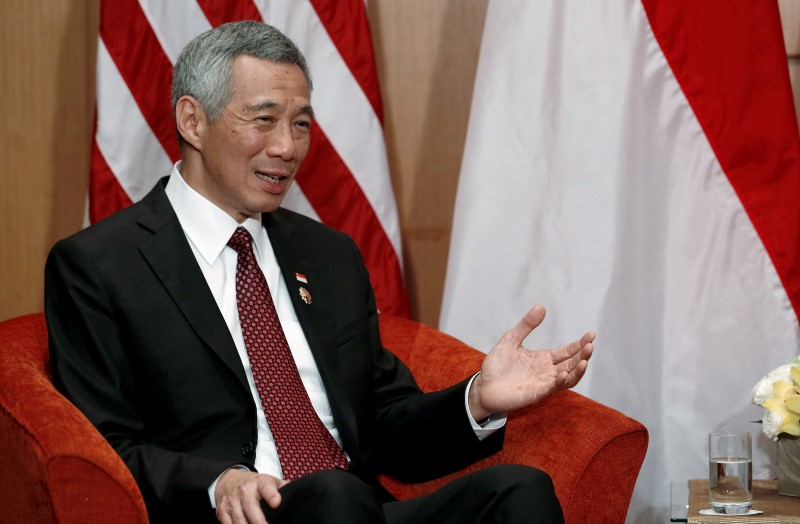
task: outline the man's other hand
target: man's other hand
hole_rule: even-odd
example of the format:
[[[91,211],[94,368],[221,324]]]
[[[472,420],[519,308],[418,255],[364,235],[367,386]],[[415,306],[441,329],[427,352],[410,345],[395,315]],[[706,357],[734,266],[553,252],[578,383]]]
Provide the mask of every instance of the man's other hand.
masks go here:
[[[268,524],[261,507],[261,500],[265,501],[273,510],[281,504],[281,496],[278,490],[289,482],[267,475],[233,468],[227,471],[220,477],[215,490],[215,499],[217,504],[216,515],[218,520],[223,524]]]

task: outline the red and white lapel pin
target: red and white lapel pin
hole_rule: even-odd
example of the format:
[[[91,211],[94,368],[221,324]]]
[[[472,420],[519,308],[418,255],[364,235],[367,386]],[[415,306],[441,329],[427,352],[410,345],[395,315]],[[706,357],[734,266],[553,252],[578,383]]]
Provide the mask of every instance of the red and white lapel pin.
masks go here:
[[[310,292],[304,287],[300,285],[299,290],[300,296],[303,302],[310,305],[312,302],[312,298]],[[303,274],[295,271],[295,276],[297,281],[304,284],[308,284],[307,277]]]

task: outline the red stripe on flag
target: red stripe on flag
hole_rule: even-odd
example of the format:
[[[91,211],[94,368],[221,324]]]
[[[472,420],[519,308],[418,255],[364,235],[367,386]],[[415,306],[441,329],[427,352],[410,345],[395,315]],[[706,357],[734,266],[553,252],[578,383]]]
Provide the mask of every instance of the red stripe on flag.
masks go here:
[[[92,158],[89,197],[89,218],[91,223],[95,223],[119,210],[132,204],[131,200],[108,165],[99,148],[95,139],[92,141]]]
[[[380,122],[383,123],[383,110],[370,30],[369,22],[364,1],[360,0],[311,0],[312,5],[341,56],[370,102]]]
[[[101,8],[100,35],[120,74],[126,83],[144,118],[168,155],[173,162],[179,158],[180,154],[174,122],[172,115],[171,92],[172,65],[164,52],[139,4],[134,0],[103,0]]]
[[[703,2],[675,2],[671,0],[642,0],[653,31],[718,160],[740,199],[773,262],[796,313],[800,316],[800,191],[800,146],[778,9],[776,2],[740,3],[724,0],[707,0]]]
[[[322,221],[333,228],[348,233],[354,240],[361,251],[371,276],[380,312],[410,317],[410,308],[397,255],[367,198],[318,125],[314,124],[311,130],[311,148],[296,177],[305,195]]]
[[[259,12],[254,3],[250,0],[235,1],[203,0],[196,0],[199,6],[213,27],[216,27],[225,23],[243,20],[252,20],[263,21]]]

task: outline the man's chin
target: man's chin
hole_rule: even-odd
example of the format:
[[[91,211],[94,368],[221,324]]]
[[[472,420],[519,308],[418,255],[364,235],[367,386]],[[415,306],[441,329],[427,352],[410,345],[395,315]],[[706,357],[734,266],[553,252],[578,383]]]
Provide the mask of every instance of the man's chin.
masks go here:
[[[260,202],[257,206],[253,206],[253,214],[254,218],[258,218],[258,215],[265,213],[270,213],[275,211],[281,206],[283,202],[285,197],[285,193],[279,196],[274,194],[274,198],[271,198],[266,201]]]

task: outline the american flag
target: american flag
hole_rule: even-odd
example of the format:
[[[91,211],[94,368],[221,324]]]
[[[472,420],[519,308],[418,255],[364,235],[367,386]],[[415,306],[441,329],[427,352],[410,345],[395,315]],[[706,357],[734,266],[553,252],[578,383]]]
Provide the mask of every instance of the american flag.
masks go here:
[[[366,9],[363,0],[102,0],[97,63],[97,101],[89,199],[89,221],[95,222],[143,197],[160,178],[168,174],[180,156],[170,97],[172,67],[183,47],[195,36],[220,24],[240,20],[261,20],[279,29],[295,42],[306,56],[314,81],[313,103],[316,119],[312,129],[310,150],[284,205],[351,235],[361,250],[372,279],[381,312],[409,316],[409,305],[403,282],[399,224],[389,173],[382,128],[383,111]]]

